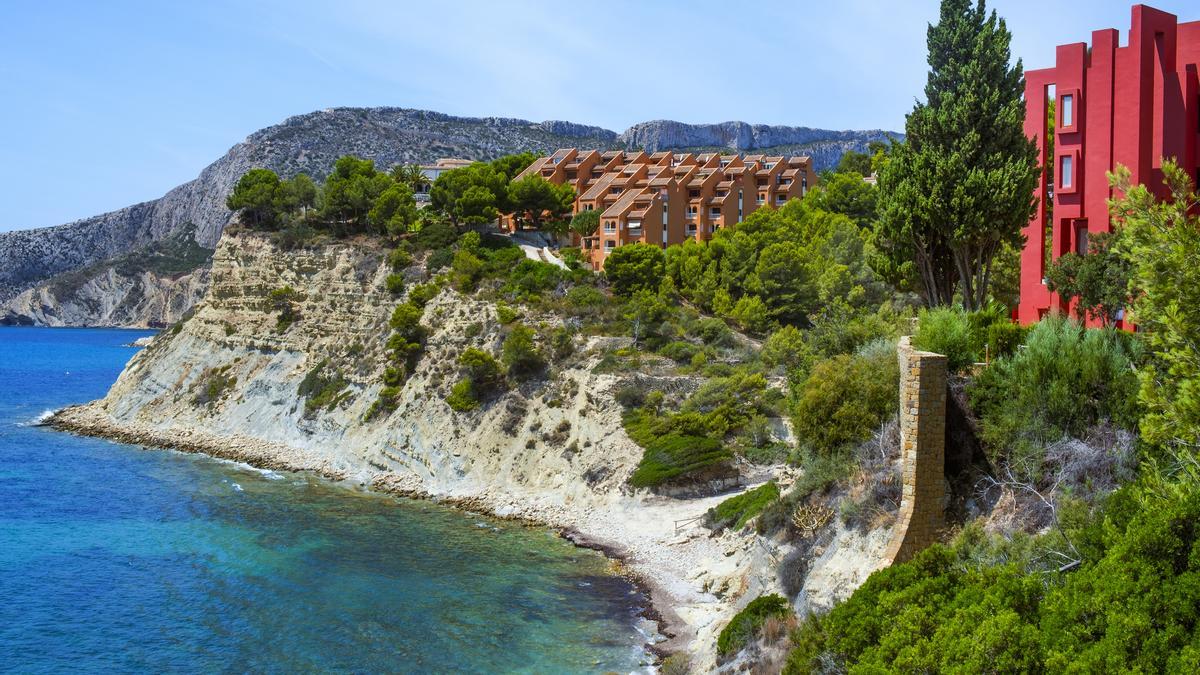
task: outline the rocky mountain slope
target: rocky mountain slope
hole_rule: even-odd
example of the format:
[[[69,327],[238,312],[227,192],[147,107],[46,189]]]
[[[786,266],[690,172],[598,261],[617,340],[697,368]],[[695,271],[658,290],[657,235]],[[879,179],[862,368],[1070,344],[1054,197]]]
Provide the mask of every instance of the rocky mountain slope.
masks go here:
[[[621,135],[601,128],[560,121],[535,122],[503,118],[464,118],[434,112],[397,108],[335,108],[299,115],[254,133],[200,173],[199,177],[170,191],[161,198],[56,227],[0,233],[0,322],[43,324],[50,315],[63,325],[157,325],[170,323],[174,317],[153,311],[161,302],[134,303],[146,308],[146,314],[113,316],[77,309],[108,304],[89,295],[114,266],[105,262],[187,229],[198,246],[213,249],[231,215],[223,202],[237,180],[248,168],[267,167],[287,177],[303,171],[319,179],[340,155],[351,154],[373,159],[381,166],[454,157],[485,160],[520,151],[546,152],[561,147],[725,148],[741,151],[807,152],[814,156],[819,169],[834,164],[847,149],[863,149],[869,141],[886,138],[887,132],[837,132],[791,127],[772,127],[734,122],[716,125],[694,125],[665,121],[640,123]],[[87,268],[94,272],[92,285],[53,283],[55,277]],[[132,289],[138,283],[130,277],[114,283]],[[157,279],[161,285],[180,280],[177,275]]]
[[[735,610],[759,594],[779,589],[773,562],[789,552],[781,545],[746,531],[711,536],[698,519],[726,496],[679,499],[629,489],[627,480],[643,453],[624,431],[614,394],[630,376],[596,371],[603,354],[630,343],[630,338],[579,337],[574,355],[557,363],[546,376],[509,390],[475,410],[454,413],[444,400],[454,381],[457,356],[470,346],[497,352],[501,338],[496,305],[445,288],[425,306],[422,322],[429,330],[423,354],[396,398],[396,410],[372,417],[368,414],[383,385],[389,317],[399,300],[382,289],[391,269],[377,243],[333,243],[306,250],[282,252],[260,234],[226,233],[213,257],[209,290],[188,319],[160,335],[132,360],[103,400],[59,412],[53,423],[75,431],[133,442],[205,453],[275,469],[306,470],[386,491],[441,497],[500,515],[534,520],[572,531],[577,539],[619,554],[648,587],[673,639],[668,648],[691,650],[698,673],[713,669],[715,637]],[[811,562],[812,586],[805,589],[807,607],[824,606],[854,589],[880,563],[887,532],[863,535],[847,529]],[[294,290],[296,322],[282,326],[270,291],[286,287]],[[531,323],[548,326],[563,319],[550,314],[526,317]],[[774,477],[783,484],[795,476],[781,467]],[[328,390],[320,405],[312,405],[317,390]]]

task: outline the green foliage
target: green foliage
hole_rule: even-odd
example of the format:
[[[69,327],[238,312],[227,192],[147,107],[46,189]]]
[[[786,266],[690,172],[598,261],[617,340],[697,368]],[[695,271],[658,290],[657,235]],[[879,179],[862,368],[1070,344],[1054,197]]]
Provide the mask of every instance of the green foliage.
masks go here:
[[[388,275],[385,281],[385,285],[388,292],[394,295],[398,295],[404,292],[406,281],[404,275],[395,273]]]
[[[381,233],[396,236],[412,231],[418,222],[418,211],[412,189],[408,184],[396,183],[382,191],[375,200],[368,216],[370,223]]]
[[[815,208],[833,213],[845,215],[861,228],[867,231],[873,227],[877,216],[877,187],[864,181],[859,173],[847,173],[840,171],[828,177],[808,193],[806,197]],[[849,153],[843,156],[844,161]]]
[[[198,405],[204,405],[213,403],[222,397],[236,386],[237,378],[228,374],[231,367],[227,365],[219,368],[207,371],[199,382],[199,390],[192,400]]]
[[[739,309],[745,322],[762,328],[762,311],[754,299],[738,305],[744,297],[756,297],[765,308],[768,323],[808,326],[810,315],[839,298],[855,307],[881,302],[885,290],[866,263],[867,235],[845,216],[820,210],[806,200],[792,200],[779,209],[758,209],[737,226],[718,230],[710,242],[689,241],[666,250],[666,273],[680,296],[702,309],[725,317]]]
[[[332,408],[346,398],[340,395],[349,384],[338,371],[329,372],[329,361],[324,359],[308,372],[298,387],[297,396],[305,399],[305,416],[310,416],[318,410]]]
[[[570,223],[569,230],[582,238],[595,235],[600,223],[600,211],[594,209],[592,210],[585,210],[575,214]]]
[[[879,173],[880,244],[891,249],[896,256],[915,262],[922,279],[925,299],[930,307],[952,304],[957,284],[965,308],[980,308],[988,301],[991,266],[996,253],[1005,242],[1020,247],[1022,232],[1034,210],[1033,196],[1040,172],[1035,144],[1024,133],[1025,110],[1023,69],[1019,59],[1011,66],[1010,34],[1005,23],[986,11],[983,1],[942,0],[939,21],[928,30],[929,71],[924,100],[906,119],[906,141],[895,145]]]
[[[912,340],[912,345],[915,349],[946,355],[950,372],[957,372],[976,362],[978,356],[971,348],[971,336],[967,313],[959,309],[951,307],[937,307],[921,311],[917,331]]]
[[[229,209],[240,213],[243,222],[253,227],[275,228],[279,214],[276,207],[276,195],[280,185],[280,178],[274,171],[258,168],[250,170],[241,177],[226,200],[226,204]]]
[[[474,391],[484,394],[492,392],[502,384],[504,375],[500,363],[489,353],[477,348],[467,348],[460,356],[458,362],[465,376],[471,383]]]
[[[1200,491],[1194,469],[1172,480],[1153,474],[1141,485],[1116,492],[1107,500],[1102,514],[1081,520],[1071,531],[1085,555],[1074,572],[1028,572],[1017,563],[981,564],[979,544],[962,540],[952,549],[938,544],[918,554],[913,560],[878,570],[847,600],[822,617],[809,618],[793,636],[794,651],[790,655],[784,673],[807,673],[819,668],[853,672],[884,672],[897,669],[907,672],[1193,672],[1200,658],[1195,646],[1200,642],[1200,590],[1195,581],[1200,574],[1198,518],[1200,514]]]
[[[728,461],[732,458],[732,453],[724,447],[720,441],[706,437],[670,434],[653,438],[645,447],[645,453],[629,480],[630,485],[637,488],[658,486],[677,478],[700,472],[706,469]]]
[[[620,296],[629,297],[640,291],[650,291],[657,292],[663,279],[665,258],[661,248],[640,242],[616,247],[606,258],[604,264],[604,273],[614,292]]]
[[[545,359],[534,343],[534,331],[530,328],[521,324],[516,324],[511,329],[501,345],[501,360],[505,365],[510,376],[518,378],[526,377],[541,371],[546,367]]]
[[[435,221],[424,225],[412,239],[413,244],[422,249],[435,251],[442,250],[447,250],[458,240],[458,236],[453,227],[447,223]]]
[[[464,378],[459,381],[452,387],[451,391],[445,400],[451,408],[458,412],[467,412],[478,408],[480,403],[474,392],[474,387],[470,379]]]
[[[411,266],[414,261],[411,253],[405,246],[398,246],[389,253],[388,262],[393,271],[399,272]]]
[[[1082,255],[1072,252],[1061,256],[1047,269],[1048,288],[1066,298],[1078,300],[1078,306],[1083,315],[1100,321],[1107,325],[1115,325],[1118,312],[1128,304],[1129,295],[1128,290],[1131,265],[1127,258],[1116,250],[1118,245],[1112,233],[1094,233],[1089,236],[1088,254]]]
[[[508,279],[502,290],[506,293],[518,298],[525,298],[556,289],[563,280],[563,271],[558,267],[548,263],[529,259],[523,257],[515,266],[507,268]]]
[[[556,232],[565,232],[567,225],[567,219],[574,205],[576,195],[574,190],[569,184],[553,184],[539,175],[531,174],[508,185],[508,200],[516,222],[521,226],[534,229],[546,229]]]
[[[792,416],[793,426],[798,437],[819,455],[830,455],[845,447],[866,440],[880,424],[896,412],[899,378],[898,365],[893,351],[880,349],[857,355],[841,355],[817,364],[797,392]]]
[[[425,266],[427,274],[432,275],[451,265],[456,254],[452,248],[440,248],[431,252],[427,258]]]
[[[1147,412],[1141,423],[1142,435],[1153,444],[1181,448],[1192,455],[1200,444],[1200,361],[1197,357],[1197,344],[1200,340],[1200,237],[1200,219],[1195,214],[1198,200],[1187,172],[1172,162],[1163,163],[1163,174],[1173,200],[1160,203],[1148,187],[1131,185],[1129,170],[1119,169],[1113,179],[1113,186],[1126,198],[1112,202],[1110,209],[1122,229],[1123,246],[1131,262],[1135,318],[1154,357],[1140,371],[1140,398]]]
[[[769,504],[779,498],[780,494],[779,488],[773,480],[761,486],[725,500],[706,513],[706,526],[718,531],[728,528],[739,530],[760,513]]]
[[[300,294],[288,285],[268,292],[268,300],[272,309],[279,312],[275,329],[276,333],[284,333],[299,317],[293,303],[300,299]]]
[[[1004,306],[994,303],[986,308],[975,312],[968,312],[952,307],[940,307],[924,310],[920,313],[917,332],[913,337],[912,344],[916,349],[947,355],[949,371],[954,372],[960,371],[975,363],[983,361],[986,347],[989,355],[994,357],[1016,349],[1012,341],[1018,338],[1023,331],[1012,325]],[[998,340],[997,344],[991,344],[993,339]]]
[[[333,230],[345,233],[364,232],[369,224],[368,215],[382,195],[393,185],[393,180],[386,174],[376,171],[373,161],[350,156],[343,156],[336,161],[332,172],[326,180],[322,193],[320,216]],[[411,191],[407,194],[411,200]]]
[[[439,291],[439,287],[433,283],[426,283],[417,285],[411,288],[408,295],[408,303],[419,308],[423,308],[436,296]]]
[[[840,159],[834,174],[829,178],[834,178],[838,176],[846,176],[862,182],[862,178],[870,176],[872,172],[872,155],[851,150],[845,153]],[[830,181],[826,180],[822,184]]]
[[[732,655],[744,647],[757,636],[766,620],[771,617],[787,618],[792,612],[791,606],[785,598],[776,594],[771,594],[758,597],[752,601],[742,610],[736,614],[718,636],[717,645],[717,653],[722,656]]]
[[[1025,346],[1010,357],[999,360],[981,373],[970,390],[972,406],[981,419],[982,434],[994,458],[1013,460],[1036,460],[1044,444],[1067,434],[1080,437],[1087,428],[1107,419],[1124,428],[1134,428],[1138,420],[1137,393],[1138,384],[1134,366],[1139,360],[1139,346],[1131,337],[1112,330],[1085,329],[1064,319],[1051,318],[1041,321],[1030,333]]]
[[[645,337],[657,337],[663,322],[666,318],[670,309],[659,295],[649,290],[641,290],[634,293],[626,304],[623,316],[628,322],[631,334],[634,339],[635,345],[640,343]]]
[[[482,162],[477,162],[467,166],[451,170],[441,174],[434,182],[430,190],[431,208],[443,213],[454,226],[482,225],[494,221],[499,213],[508,211],[507,187],[510,177],[499,171],[493,166]]]
[[[740,298],[729,313],[730,318],[736,321],[743,330],[755,334],[763,334],[770,328],[770,318],[767,307],[758,296],[745,296]]]
[[[517,320],[521,315],[519,311],[503,303],[497,303],[496,308],[497,318],[501,325],[505,325],[510,324]]]
[[[452,286],[457,290],[463,293],[474,291],[483,275],[485,270],[483,261],[466,250],[460,248],[454,255],[451,264],[451,272],[450,277]]]
[[[516,154],[505,156],[492,161],[490,164],[495,171],[503,175],[510,181],[532,164],[538,158],[532,152],[524,152]]]

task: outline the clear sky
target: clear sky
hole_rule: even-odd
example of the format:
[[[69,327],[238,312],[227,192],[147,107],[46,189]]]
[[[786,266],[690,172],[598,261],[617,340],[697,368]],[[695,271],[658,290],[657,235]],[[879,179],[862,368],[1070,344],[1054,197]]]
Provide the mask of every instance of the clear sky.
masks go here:
[[[925,80],[925,25],[937,16],[938,0],[653,1],[543,2],[452,0],[202,0],[197,3],[171,0],[0,0],[0,231],[58,224],[153,198],[189,179],[250,133],[292,115],[335,106],[403,106],[463,115],[567,120],[621,130],[638,121],[665,118],[697,123],[731,120],[843,129],[882,128],[898,130]],[[1129,0],[990,0],[1014,32],[1014,52],[1030,69],[1052,65],[1055,45],[1088,40],[1093,28],[1129,29]],[[1160,0],[1151,4],[1188,20],[1200,20],[1197,0]]]

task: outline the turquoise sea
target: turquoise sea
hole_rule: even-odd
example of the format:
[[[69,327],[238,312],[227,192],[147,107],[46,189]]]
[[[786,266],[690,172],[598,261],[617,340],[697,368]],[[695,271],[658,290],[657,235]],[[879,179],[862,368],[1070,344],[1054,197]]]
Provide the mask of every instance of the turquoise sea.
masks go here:
[[[523,672],[552,673],[634,671],[647,660],[638,612],[645,599],[597,553],[578,549],[544,529],[523,527],[433,505],[359,492],[302,474],[265,472],[220,460],[72,436],[31,424],[47,410],[102,396],[135,350],[125,345],[146,332],[0,327],[0,672]]]

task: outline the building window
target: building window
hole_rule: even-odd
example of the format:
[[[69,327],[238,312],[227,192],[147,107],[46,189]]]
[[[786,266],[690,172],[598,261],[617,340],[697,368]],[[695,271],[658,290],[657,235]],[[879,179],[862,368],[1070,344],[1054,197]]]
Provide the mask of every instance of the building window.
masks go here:
[[[605,251],[611,251],[615,246],[615,241],[611,240],[605,240],[604,247]]]
[[[617,229],[615,221],[608,221],[604,223],[604,232],[610,234],[615,233]]]
[[[1089,243],[1088,236],[1089,235],[1087,221],[1083,220],[1075,222],[1075,252],[1080,255],[1086,255],[1088,252],[1088,247]]]
[[[1070,127],[1074,126],[1073,113],[1074,96],[1070,94],[1066,94],[1061,97],[1061,107],[1062,105],[1061,115],[1062,127]]]
[[[584,205],[584,210],[586,211],[590,211],[594,209],[594,204],[589,203]]]
[[[1073,186],[1073,157],[1069,155],[1065,155],[1061,157],[1060,166],[1060,187],[1065,188],[1069,188]]]

